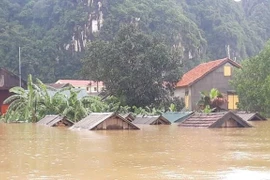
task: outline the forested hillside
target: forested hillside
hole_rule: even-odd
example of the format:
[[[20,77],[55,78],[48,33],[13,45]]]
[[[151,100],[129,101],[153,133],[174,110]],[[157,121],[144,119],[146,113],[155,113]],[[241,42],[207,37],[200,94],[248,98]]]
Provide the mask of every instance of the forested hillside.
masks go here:
[[[0,59],[1,65],[16,73],[18,72],[18,48],[21,47],[22,67],[23,77],[32,74],[44,81],[53,81],[59,78],[82,78],[80,71],[82,67],[81,60],[84,55],[87,42],[98,40],[112,41],[122,24],[134,24],[146,33],[161,39],[178,52],[179,61],[184,65],[185,70],[203,61],[227,56],[226,49],[230,49],[230,56],[240,61],[259,52],[270,36],[270,0],[244,0],[237,2],[230,0],[127,0],[7,0],[1,0],[0,5]]]

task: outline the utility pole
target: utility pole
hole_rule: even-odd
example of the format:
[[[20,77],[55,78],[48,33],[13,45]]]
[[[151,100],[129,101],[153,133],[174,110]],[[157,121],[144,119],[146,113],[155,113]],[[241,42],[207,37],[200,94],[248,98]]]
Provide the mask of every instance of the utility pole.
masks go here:
[[[227,56],[230,60],[230,45],[227,45]]]
[[[22,87],[21,76],[21,49],[19,46],[19,86]]]

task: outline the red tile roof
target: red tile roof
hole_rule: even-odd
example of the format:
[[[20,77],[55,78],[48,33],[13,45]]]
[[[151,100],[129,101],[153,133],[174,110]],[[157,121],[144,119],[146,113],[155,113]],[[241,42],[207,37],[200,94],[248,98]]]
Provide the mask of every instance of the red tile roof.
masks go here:
[[[61,79],[57,81],[56,84],[64,84],[68,83],[75,87],[85,87],[90,85],[95,86],[97,85],[97,81],[85,80],[61,80]],[[99,86],[103,86],[103,82],[101,81],[99,81],[98,84]]]
[[[221,59],[203,63],[197,66],[186,73],[185,73],[181,79],[177,84],[176,87],[182,87],[189,86],[196,82],[200,79],[204,77],[206,75],[222,65],[228,62],[235,66],[239,68],[240,66],[239,64],[233,61],[228,58],[223,58],[225,59]]]

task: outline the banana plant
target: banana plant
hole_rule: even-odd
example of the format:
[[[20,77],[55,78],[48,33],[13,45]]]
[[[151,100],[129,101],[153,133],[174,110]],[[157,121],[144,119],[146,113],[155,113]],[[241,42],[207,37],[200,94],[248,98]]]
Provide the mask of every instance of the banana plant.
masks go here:
[[[33,83],[31,74],[28,77],[27,88],[26,90],[21,87],[14,87],[10,89],[10,93],[14,93],[4,101],[4,104],[9,104],[9,107],[7,112],[5,116],[6,121],[19,121],[32,122],[36,122],[37,118],[37,112],[35,108],[37,102],[39,102],[41,96],[39,87]]]

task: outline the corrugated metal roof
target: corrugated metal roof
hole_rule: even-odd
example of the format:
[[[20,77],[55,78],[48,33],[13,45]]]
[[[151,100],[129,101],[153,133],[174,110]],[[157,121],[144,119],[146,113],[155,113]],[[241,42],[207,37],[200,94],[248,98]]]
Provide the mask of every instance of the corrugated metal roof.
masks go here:
[[[70,123],[70,127],[74,123],[66,119],[65,118],[64,116],[56,115],[46,115],[45,117],[37,122],[37,124],[42,125],[50,126],[50,127],[54,126],[59,122],[62,120],[64,120],[68,122],[69,125]]]
[[[127,113],[125,114],[120,114],[122,117],[130,121],[131,123],[135,118],[132,113]]]
[[[121,119],[125,122],[132,126],[136,129],[140,129],[137,126],[132,123],[116,113],[110,112],[106,113],[92,113],[78,122],[73,125],[72,128],[76,128],[83,129],[91,130],[97,126],[104,121],[114,116],[115,116]]]
[[[253,127],[245,121],[240,117],[232,112],[223,112],[221,113],[196,113],[187,118],[184,122],[180,123],[179,126],[190,127],[207,127],[212,128],[221,127],[223,123],[230,119],[232,119],[238,123],[239,125],[239,127]]]
[[[155,125],[164,124],[169,125],[172,123],[164,117],[162,116],[136,116],[136,117],[132,122],[132,123],[137,124],[142,124]]]
[[[47,123],[57,118],[59,116],[57,115],[46,115],[46,116],[37,122],[37,124],[43,125],[47,125]]]
[[[189,111],[187,112],[167,112],[162,114],[162,116],[169,120],[172,123],[181,122],[183,121],[188,117],[194,113],[195,112]]]
[[[254,121],[267,120],[266,118],[262,116],[258,113],[252,113],[240,112],[235,113],[243,119],[247,121]]]

